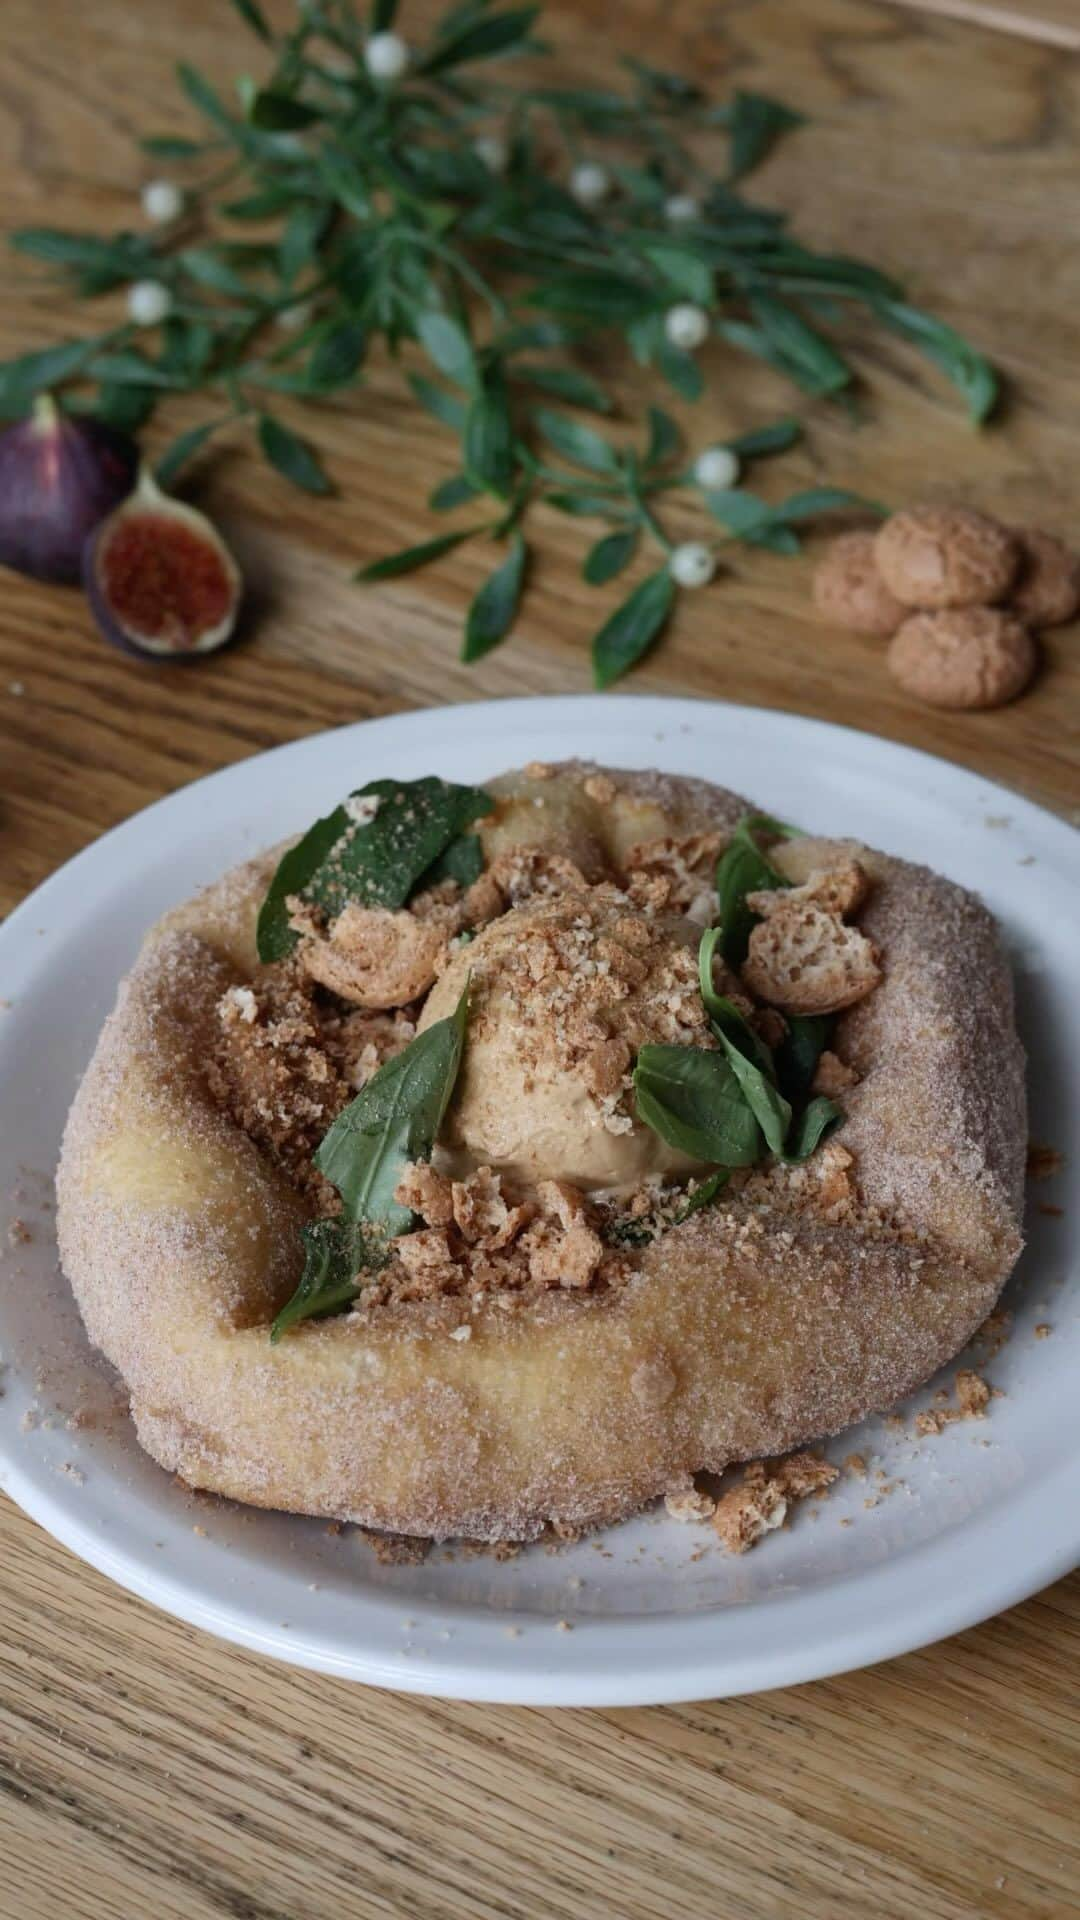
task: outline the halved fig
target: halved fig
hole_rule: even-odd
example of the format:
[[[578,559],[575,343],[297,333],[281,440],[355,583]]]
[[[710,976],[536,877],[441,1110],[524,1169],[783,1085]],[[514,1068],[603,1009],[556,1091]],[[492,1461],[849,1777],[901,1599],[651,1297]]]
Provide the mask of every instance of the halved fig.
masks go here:
[[[145,466],[134,492],[101,523],[85,545],[83,579],[91,609],[103,636],[130,654],[179,661],[211,652],[222,646],[233,632],[243,592],[242,576],[228,548],[205,515],[163,493]]]

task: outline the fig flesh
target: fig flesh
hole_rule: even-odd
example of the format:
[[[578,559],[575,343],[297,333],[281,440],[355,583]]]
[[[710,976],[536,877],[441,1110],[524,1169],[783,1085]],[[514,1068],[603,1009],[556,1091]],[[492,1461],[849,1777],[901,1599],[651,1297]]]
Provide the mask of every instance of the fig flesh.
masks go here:
[[[139,465],[134,441],[89,416],[64,416],[46,394],[37,399],[31,416],[0,434],[0,564],[40,580],[69,584],[79,582],[83,549],[88,535],[132,490]]]
[[[102,635],[127,653],[165,660],[181,660],[212,652],[227,642],[235,625],[243,590],[241,574],[229,550],[206,516],[162,492],[148,470],[143,468],[135,491],[98,526],[85,545],[82,577],[91,609]]]

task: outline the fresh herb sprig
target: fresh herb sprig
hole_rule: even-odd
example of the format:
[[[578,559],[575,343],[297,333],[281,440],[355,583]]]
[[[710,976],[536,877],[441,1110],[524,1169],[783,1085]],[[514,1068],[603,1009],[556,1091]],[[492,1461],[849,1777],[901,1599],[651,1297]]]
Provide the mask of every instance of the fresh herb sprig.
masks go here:
[[[359,579],[387,580],[440,557],[477,531],[510,541],[507,556],[471,603],[462,657],[477,660],[510,632],[528,573],[525,514],[540,502],[613,526],[587,555],[586,579],[604,585],[629,564],[643,535],[660,545],[664,562],[604,624],[593,647],[597,682],[604,686],[640,657],[668,621],[679,586],[704,584],[714,561],[704,542],[675,550],[655,515],[655,495],[688,477],[665,465],[669,427],[644,455],[619,449],[546,401],[607,414],[613,402],[582,361],[616,334],[686,401],[705,387],[696,348],[708,336],[774,365],[810,396],[837,396],[854,386],[855,370],[826,328],[844,304],[917,345],[960,388],[976,421],[988,417],[997,393],[993,368],[950,327],[909,304],[893,279],[862,262],[812,251],[788,232],[783,214],[746,201],[736,185],[802,117],[765,96],[741,90],[720,106],[685,78],[627,59],[624,90],[491,77],[498,56],[546,53],[536,38],[540,7],[454,0],[425,45],[410,48],[394,31],[398,0],[375,0],[362,20],[350,0],[303,0],[290,31],[276,33],[255,0],[232,0],[271,62],[262,85],[242,77],[231,99],[188,64],[177,68],[181,90],[206,126],[205,137],[150,136],[143,150],[186,170],[191,180],[180,214],[157,231],[96,236],[35,227],[12,235],[16,250],[59,271],[72,291],[90,298],[127,287],[131,321],[0,366],[0,411],[20,415],[43,388],[74,387],[70,400],[133,432],[175,391],[212,393],[218,412],[180,435],[161,457],[168,482],[225,425],[250,421],[265,460],[298,488],[321,495],[333,486],[314,447],[279,416],[279,396],[320,404],[355,388],[373,342],[418,344],[438,378],[412,373],[413,394],[461,440],[461,471],[432,496],[438,511],[488,496],[498,502],[497,520],[432,538],[362,568]],[[852,498],[823,488],[773,507],[732,487],[703,494],[729,537],[784,553],[797,550],[797,525]],[[742,441],[746,459],[791,445],[798,428],[782,421]],[[713,173],[701,162],[699,135],[724,135],[724,163]]]

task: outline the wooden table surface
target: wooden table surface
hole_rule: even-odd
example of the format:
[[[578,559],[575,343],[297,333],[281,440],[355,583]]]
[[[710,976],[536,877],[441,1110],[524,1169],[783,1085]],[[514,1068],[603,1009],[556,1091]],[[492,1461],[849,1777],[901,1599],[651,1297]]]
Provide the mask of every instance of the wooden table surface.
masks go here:
[[[873,1671],[753,1699],[646,1711],[542,1712],[429,1703],[292,1672],[217,1644],[110,1587],[5,1503],[0,1511],[0,1915],[9,1920],[313,1920],[389,1913],[444,1920],[686,1916],[710,1920],[909,1920],[1049,1920],[1080,1913],[1076,1772],[1080,1585],[1075,1577],[980,1629]],[[581,71],[610,37],[667,65],[780,94],[813,120],[772,159],[754,190],[790,205],[813,241],[874,257],[996,355],[1014,383],[1000,426],[978,437],[927,367],[877,337],[859,355],[869,385],[864,425],[814,406],[809,447],[775,477],[784,492],[818,475],[898,503],[935,488],[1075,534],[1080,433],[1080,303],[1076,298],[1077,97],[1076,0],[901,7],[850,0],[740,0],[675,8],[646,0],[577,0],[553,11]],[[341,491],[329,504],[289,494],[236,444],[203,466],[198,494],[233,535],[262,603],[249,642],[192,670],[152,670],[109,653],[93,635],[79,596],[4,576],[0,606],[0,904],[5,909],[104,829],[203,772],[325,726],[402,708],[504,694],[582,691],[598,601],[579,581],[580,529],[551,518],[519,637],[476,670],[455,660],[461,608],[487,561],[469,552],[377,594],[347,584],[348,564],[410,539],[425,522],[418,501],[453,458],[379,367],[350,409],[319,424]],[[1049,636],[1043,678],[1017,707],[984,716],[937,716],[900,697],[883,673],[880,644],[825,632],[807,612],[808,562],[746,554],[712,591],[695,597],[631,688],[719,696],[823,715],[941,752],[1073,814],[1079,804],[1080,631]],[[252,63],[252,42],[217,0],[4,0],[0,135],[3,221],[119,225],[132,218],[132,133],[171,123],[170,61],[181,54],[220,76]],[[792,397],[768,370],[719,365],[694,430],[704,440],[788,408]],[[55,297],[5,268],[0,354],[62,336],[69,321]],[[162,433],[200,416],[181,402]]]

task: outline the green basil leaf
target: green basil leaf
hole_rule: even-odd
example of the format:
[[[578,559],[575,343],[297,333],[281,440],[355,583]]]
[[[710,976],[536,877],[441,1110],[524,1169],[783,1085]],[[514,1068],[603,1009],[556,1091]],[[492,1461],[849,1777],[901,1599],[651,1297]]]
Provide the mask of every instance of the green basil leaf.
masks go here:
[[[463,327],[449,315],[441,311],[433,310],[419,314],[416,324],[416,336],[438,370],[459,385],[468,388],[474,386],[476,381],[476,363],[471,343]]]
[[[802,438],[803,430],[801,423],[794,419],[783,419],[769,426],[750,430],[723,443],[736,456],[743,459],[750,459],[786,452]]]
[[[461,654],[463,662],[471,663],[484,656],[501,642],[510,630],[518,610],[527,562],[527,549],[520,533],[514,533],[508,555],[481,587],[474,598],[468,612]]]
[[[333,1217],[302,1226],[301,1237],[305,1258],[302,1276],[294,1293],[273,1321],[269,1337],[273,1345],[292,1327],[308,1319],[321,1318],[343,1311],[357,1296],[359,1274],[377,1272],[388,1260],[384,1237],[373,1234],[366,1224]]]
[[[449,511],[478,497],[483,490],[464,473],[458,473],[439,484],[430,494],[428,504],[435,511],[442,512]]]
[[[409,385],[415,397],[425,409],[446,426],[459,433],[463,430],[466,416],[466,408],[463,402],[423,376],[413,374],[408,377]]]
[[[513,378],[556,396],[570,404],[602,414],[610,414],[613,409],[613,404],[603,388],[587,376],[573,368],[518,363],[513,369]]]
[[[587,583],[594,586],[605,584],[624,570],[634,557],[639,539],[639,528],[634,526],[601,537],[588,552],[582,567],[583,576]]]
[[[748,91],[739,90],[735,93],[729,122],[731,146],[728,180],[733,182],[754,169],[764,158],[775,142],[785,132],[804,123],[804,116],[769,97]]]
[[[333,492],[332,485],[311,446],[273,416],[264,413],[259,416],[258,437],[264,454],[271,465],[299,489],[315,495],[325,496]]]
[[[758,919],[746,905],[746,895],[752,892],[786,887],[789,883],[760,850],[752,836],[762,817],[749,816],[740,822],[718,863],[716,879],[720,921],[720,951],[725,962],[735,969],[745,961],[750,934]]]
[[[545,408],[537,408],[533,416],[534,423],[547,441],[562,456],[575,464],[596,472],[613,473],[618,471],[619,464],[616,450],[594,430],[576,421]]]
[[[540,10],[537,4],[497,14],[490,14],[451,37],[439,41],[419,64],[418,71],[428,76],[442,73],[453,67],[466,63],[490,58],[506,51],[522,42],[527,36]]]
[[[609,686],[639,660],[660,635],[671,613],[675,597],[675,588],[668,569],[664,567],[646,578],[608,619],[595,636],[592,645],[594,684],[601,690]]]
[[[420,876],[413,891],[419,894],[448,880],[454,880],[463,892],[480,877],[484,867],[483,846],[478,836],[471,832],[458,835]]]
[[[463,455],[466,474],[503,500],[509,494],[514,472],[514,439],[505,381],[499,368],[487,371],[481,389],[468,409],[463,439]]]
[[[648,411],[649,435],[644,457],[644,466],[648,469],[662,464],[675,456],[680,450],[682,439],[680,428],[671,416],[657,406],[650,406]]]
[[[943,371],[964,397],[971,418],[975,424],[983,424],[993,413],[999,394],[998,376],[992,364],[951,326],[911,305],[897,300],[883,300],[875,304],[875,311],[888,328],[913,343]]]
[[[166,448],[155,464],[155,478],[162,489],[169,490],[188,461],[206,444],[213,434],[230,416],[224,416],[191,428],[177,436]]]
[[[783,1158],[788,1163],[796,1164],[808,1159],[825,1137],[843,1117],[843,1110],[828,1097],[821,1095],[813,1098],[793,1123]]]
[[[648,1045],[640,1048],[632,1080],[640,1119],[670,1145],[700,1161],[730,1167],[752,1165],[761,1155],[762,1138],[758,1123],[747,1103],[735,1071],[724,1052],[668,1045]]]
[[[786,1019],[787,1031],[775,1054],[778,1084],[794,1105],[804,1100],[809,1092],[821,1054],[828,1044],[832,1023],[831,1017],[819,1015],[795,1016],[787,1015]]]
[[[722,1166],[698,1183],[688,1196],[683,1206],[675,1216],[671,1225],[680,1225],[693,1215],[712,1202],[727,1184],[730,1178],[730,1169]]]
[[[482,526],[475,526],[445,534],[369,563],[355,572],[352,577],[358,583],[371,584],[405,575],[439,558],[460,544],[486,529]]]
[[[427,777],[413,781],[374,780],[351,795],[350,799],[378,798],[379,806],[371,819],[358,824],[351,816],[347,803],[315,822],[297,845],[286,852],[275,871],[260,911],[257,927],[257,954],[264,963],[282,959],[295,949],[298,935],[290,928],[287,898],[297,894],[319,906],[333,919],[349,902],[395,910],[404,906],[418,882],[448,845],[477,818],[492,811],[492,800],[483,790]]]
[[[703,935],[699,948],[699,976],[702,996],[715,1036],[721,1043],[770,1150],[776,1154],[782,1151],[792,1116],[791,1105],[777,1088],[773,1056],[768,1046],[729,999],[716,993],[712,973],[713,956],[720,939],[719,929],[710,929]]]
[[[455,1084],[463,1049],[468,1010],[468,984],[453,1014],[429,1027],[377,1071],[329,1129],[314,1156],[314,1164],[341,1194],[345,1218],[379,1228],[388,1237],[411,1230],[416,1216],[393,1197],[406,1164],[429,1158]]]

